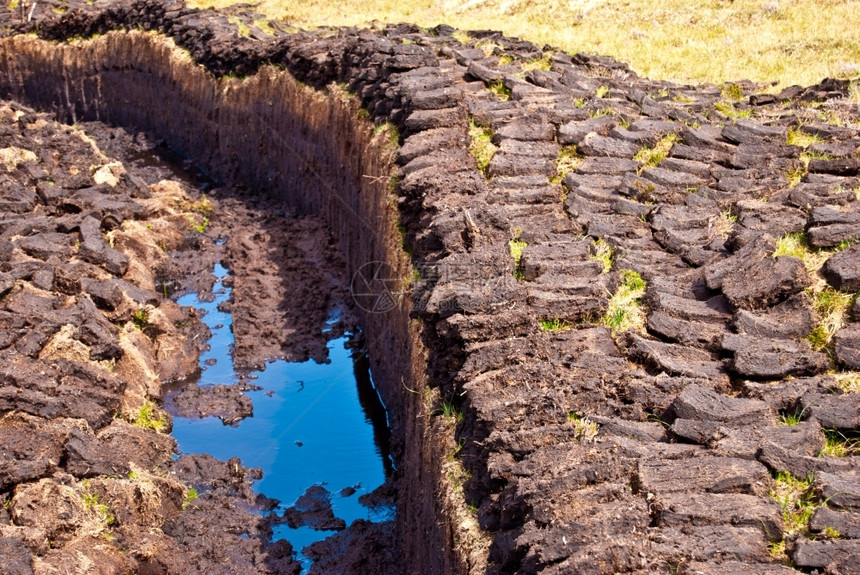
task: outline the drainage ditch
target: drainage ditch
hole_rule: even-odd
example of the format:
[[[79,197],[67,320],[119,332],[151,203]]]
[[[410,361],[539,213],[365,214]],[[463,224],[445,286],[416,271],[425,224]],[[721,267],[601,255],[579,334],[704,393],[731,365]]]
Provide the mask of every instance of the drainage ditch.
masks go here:
[[[341,259],[333,267],[348,279],[369,262],[384,262],[394,277],[409,277],[409,255],[405,253],[389,183],[393,167],[392,129],[375,130],[359,111],[360,101],[333,84],[323,91],[304,86],[287,73],[270,66],[245,79],[216,78],[193,63],[166,37],[140,32],[112,33],[79,44],[50,44],[31,37],[16,36],[3,41],[1,57],[13,83],[3,85],[3,94],[53,112],[65,122],[96,120],[148,135],[169,149],[180,151],[214,178],[249,191],[243,202],[227,199],[218,207],[228,221],[231,210],[248,212],[256,229],[238,238],[235,253],[224,262],[240,279],[249,253],[270,248],[306,250],[285,240],[280,213],[272,212],[268,201],[282,201],[298,226],[318,227],[302,218],[309,214],[318,216],[336,235],[319,241]],[[367,361],[390,416],[391,438],[390,454],[397,467],[395,505],[398,510],[393,533],[400,567],[430,574],[458,572],[463,568],[445,510],[453,495],[439,474],[452,449],[449,429],[427,424],[427,407],[418,394],[426,387],[425,349],[419,340],[418,327],[409,320],[410,301],[401,293],[393,304],[377,309],[357,309],[348,327],[362,325]],[[307,299],[310,303],[289,313],[274,306],[234,309],[234,321],[242,320],[246,339],[235,343],[234,356],[243,358],[239,370],[259,369],[267,357],[280,355],[293,362],[324,358],[329,354],[344,357],[343,342],[335,339],[329,351],[324,339],[297,335],[288,315],[323,330],[330,311],[329,297],[319,286],[335,284],[330,277],[311,278],[290,301]],[[175,281],[184,268],[199,271],[197,288],[212,289],[200,276],[220,259],[194,254],[182,258],[158,285],[162,287]],[[256,344],[272,325],[287,325],[283,332],[299,342],[277,341],[272,348],[263,349]],[[376,480],[363,479],[331,485],[336,490],[357,486],[368,490]],[[265,292],[277,278],[265,277],[246,289]],[[293,450],[304,454],[307,436],[288,440]],[[185,430],[195,426],[176,421],[182,450]],[[386,540],[372,528],[361,525],[371,540]],[[354,509],[349,517],[368,516],[363,507]],[[317,269],[317,262],[307,261],[303,269]],[[295,490],[283,501],[295,501]]]

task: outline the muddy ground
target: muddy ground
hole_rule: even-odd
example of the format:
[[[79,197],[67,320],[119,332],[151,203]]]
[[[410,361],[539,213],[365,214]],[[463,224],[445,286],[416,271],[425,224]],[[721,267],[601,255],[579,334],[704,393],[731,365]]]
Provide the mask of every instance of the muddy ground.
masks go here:
[[[398,172],[391,181],[406,249],[419,272],[404,280],[410,286],[413,323],[427,347],[426,377],[444,401],[414,393],[436,417],[420,431],[444,424],[457,435],[444,468],[421,470],[447,478],[445,493],[460,501],[460,516],[447,507],[424,520],[425,533],[411,534],[413,546],[439,526],[452,526],[444,553],[460,554],[460,572],[515,573],[858,573],[860,485],[856,438],[860,430],[858,281],[860,225],[860,114],[848,80],[833,79],[771,95],[746,82],[722,86],[682,86],[639,78],[623,64],[597,56],[564,54],[484,30],[462,42],[443,26],[429,32],[405,25],[374,31],[342,30],[324,34],[242,33],[224,17],[151,1],[135,3],[133,9],[79,6],[63,15],[40,12],[40,36],[55,40],[141,25],[162,30],[215,74],[250,74],[266,61],[282,65],[303,82],[320,89],[339,81],[362,102],[367,118],[399,128]],[[261,121],[259,139],[229,168],[265,186],[271,159],[255,151],[275,142]],[[9,16],[9,33],[33,29]],[[45,99],[9,85],[6,92]],[[42,243],[28,240],[24,248],[38,251]]]

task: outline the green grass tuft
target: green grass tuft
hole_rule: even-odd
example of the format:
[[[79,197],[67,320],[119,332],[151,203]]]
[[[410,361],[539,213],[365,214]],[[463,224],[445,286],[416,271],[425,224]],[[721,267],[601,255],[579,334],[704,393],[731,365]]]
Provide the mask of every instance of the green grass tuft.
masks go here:
[[[558,156],[555,161],[556,173],[550,180],[553,184],[560,183],[567,174],[572,171],[582,162],[583,158],[577,151],[576,145],[571,146],[565,146],[560,149]]]
[[[519,238],[519,235],[515,235],[515,237],[509,241],[509,246],[510,254],[513,259],[515,264],[514,277],[517,279],[523,279],[524,275],[521,266],[523,253],[528,244],[523,240]]]
[[[827,350],[831,343],[833,336],[843,327],[848,310],[853,301],[854,296],[834,289],[829,286],[819,291],[813,291],[811,295],[813,302],[813,307],[819,320],[817,325],[807,338],[815,351]]]
[[[714,104],[715,109],[730,118],[735,119],[752,117],[752,109],[747,109],[737,110],[733,102],[722,100],[724,101],[719,101]]]
[[[615,260],[615,254],[613,248],[606,242],[602,239],[598,239],[592,242],[590,259],[594,261],[600,261],[603,265],[603,273],[609,273],[611,270]]]
[[[821,138],[815,135],[803,131],[798,128],[792,128],[788,130],[786,144],[789,145],[805,148],[814,143],[818,143],[823,142]]]
[[[797,478],[786,472],[778,472],[775,478],[774,484],[768,495],[779,505],[783,515],[784,531],[785,537],[796,533],[803,534],[809,534],[808,522],[813,513],[821,504],[815,501],[815,497],[812,488],[812,477],[801,479]]]
[[[569,324],[565,321],[557,318],[553,319],[546,319],[540,321],[540,326],[543,331],[562,331],[570,328]]]
[[[536,70],[549,71],[552,67],[552,56],[555,54],[551,51],[544,52],[544,53],[542,58],[529,61],[521,64],[521,69],[524,71],[533,70],[538,69]]]
[[[639,150],[633,159],[641,163],[642,165],[640,172],[644,169],[648,168],[657,167],[665,158],[671,150],[674,144],[680,140],[679,136],[673,132],[664,136],[652,147],[646,146]]]
[[[469,152],[475,157],[478,169],[486,176],[487,168],[493,156],[498,149],[492,142],[492,133],[490,129],[480,125],[470,118],[470,128],[469,133],[470,137]]]
[[[133,424],[143,428],[154,430],[158,432],[163,432],[167,427],[167,419],[163,416],[156,417],[155,412],[155,405],[147,401],[139,410],[135,418],[132,422]]]
[[[729,83],[724,85],[721,91],[721,96],[724,98],[735,101],[739,101],[744,98],[744,94],[743,90],[740,86],[736,84]]]
[[[860,454],[860,437],[856,433],[852,434],[833,429],[824,429],[825,443],[818,455],[820,457],[846,457]]]
[[[501,101],[507,101],[511,98],[512,90],[505,85],[500,79],[495,81],[491,81],[486,84],[488,90],[494,94]]]
[[[607,310],[600,322],[614,331],[633,330],[644,333],[645,327],[646,315],[641,307],[640,301],[646,290],[646,283],[638,273],[632,270],[621,270],[621,284],[609,302]]]

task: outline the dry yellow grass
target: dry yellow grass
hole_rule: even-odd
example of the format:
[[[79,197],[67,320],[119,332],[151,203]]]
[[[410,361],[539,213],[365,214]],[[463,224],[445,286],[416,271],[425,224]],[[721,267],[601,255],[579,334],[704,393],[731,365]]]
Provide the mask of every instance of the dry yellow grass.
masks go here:
[[[319,0],[262,0],[257,9],[270,17],[304,29],[321,26],[366,25],[375,20],[383,22],[411,22],[427,28],[443,22],[464,30],[493,28],[541,44],[547,43],[572,53],[587,52],[613,56],[628,63],[640,76],[684,82],[721,82],[747,79],[759,82],[778,82],[779,86],[816,83],[825,77],[860,78],[860,42],[856,32],[860,23],[860,0],[707,0],[700,2],[665,0],[657,4],[640,0],[610,2],[606,0],[348,0],[336,3]],[[233,0],[192,0],[188,3],[201,7],[230,5]]]

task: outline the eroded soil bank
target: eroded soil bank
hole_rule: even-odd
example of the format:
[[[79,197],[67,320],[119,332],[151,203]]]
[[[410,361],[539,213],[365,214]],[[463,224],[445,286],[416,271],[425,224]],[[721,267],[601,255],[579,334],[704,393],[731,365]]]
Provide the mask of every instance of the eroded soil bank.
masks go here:
[[[128,6],[76,6],[66,14],[37,12],[40,38],[61,39],[140,27],[165,33],[113,32],[88,41],[51,43],[18,33],[35,28],[10,16],[0,60],[9,73],[1,93],[54,111],[63,119],[97,118],[151,132],[204,165],[218,178],[287,200],[298,212],[319,214],[335,232],[349,277],[369,262],[386,262],[391,274],[375,284],[390,303],[359,312],[392,421],[405,478],[400,482],[397,529],[405,571],[429,573],[794,573],[796,568],[834,574],[858,572],[858,377],[860,340],[858,178],[858,111],[843,80],[767,95],[746,84],[694,87],[647,81],[611,59],[561,53],[487,31],[454,38],[449,28],[424,31],[408,26],[317,35],[255,30],[253,15],[239,14],[251,33],[245,36],[222,15],[148,0]],[[384,144],[394,125],[400,134],[393,180]],[[378,134],[356,118],[359,103],[378,126]],[[419,271],[406,274],[406,250]],[[250,77],[215,79],[227,71]]]

